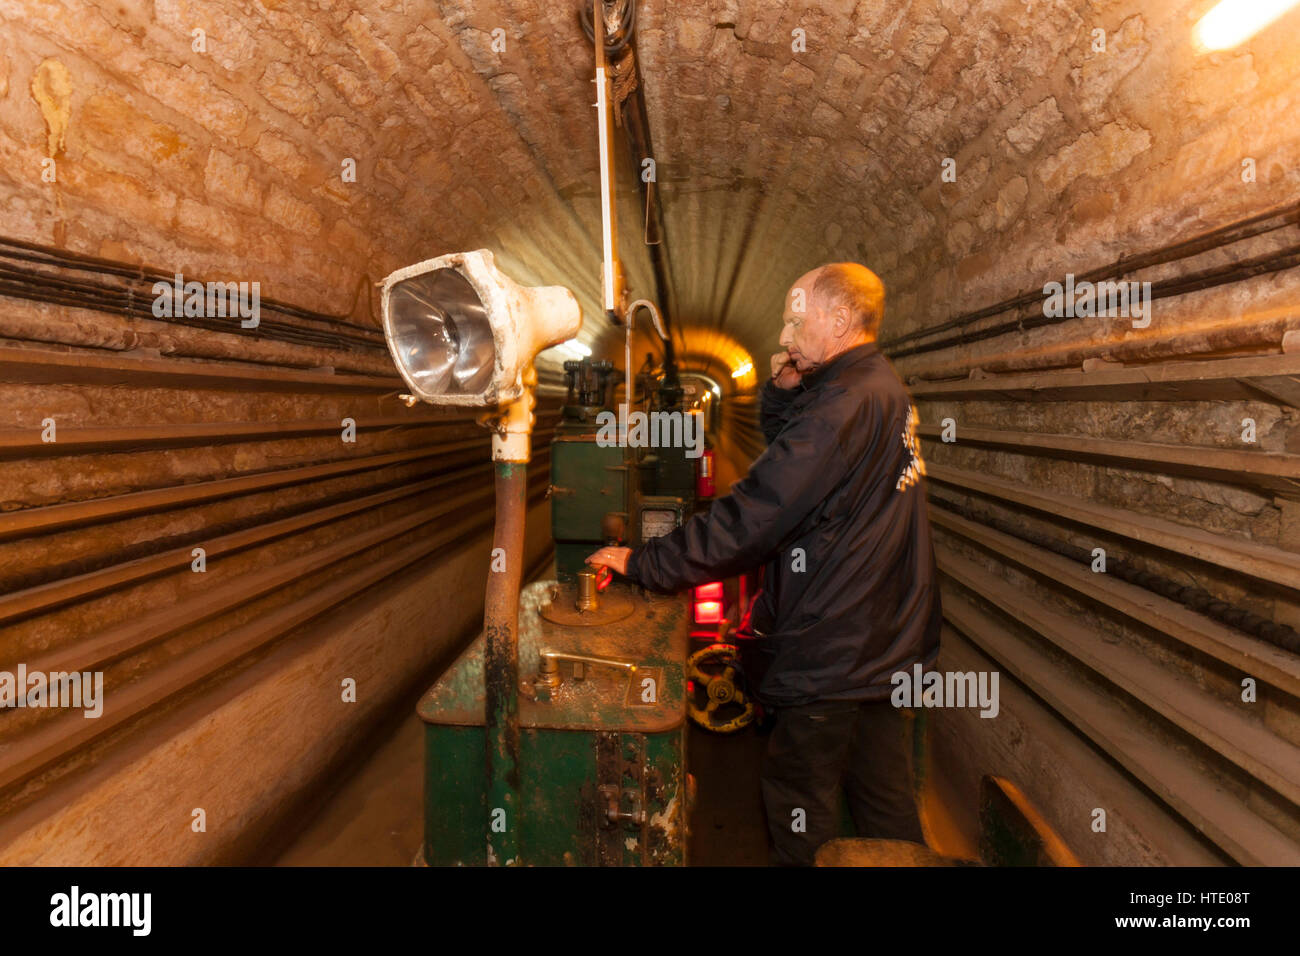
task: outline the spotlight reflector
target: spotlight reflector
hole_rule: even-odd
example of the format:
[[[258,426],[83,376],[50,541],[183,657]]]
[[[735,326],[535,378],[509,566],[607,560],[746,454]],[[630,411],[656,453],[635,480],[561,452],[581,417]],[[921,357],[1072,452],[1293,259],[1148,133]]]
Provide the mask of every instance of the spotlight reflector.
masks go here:
[[[486,406],[510,403],[524,396],[534,359],[540,350],[572,339],[581,328],[581,311],[571,291],[562,287],[523,287],[497,269],[490,250],[446,255],[395,271],[382,282],[382,309],[385,338],[398,369],[415,397],[432,404]]]
[[[484,304],[468,281],[454,269],[444,268],[414,276],[393,286],[387,306],[389,342],[399,367],[406,371],[413,388],[432,396],[475,396],[485,393],[491,383],[496,357],[496,346]]]

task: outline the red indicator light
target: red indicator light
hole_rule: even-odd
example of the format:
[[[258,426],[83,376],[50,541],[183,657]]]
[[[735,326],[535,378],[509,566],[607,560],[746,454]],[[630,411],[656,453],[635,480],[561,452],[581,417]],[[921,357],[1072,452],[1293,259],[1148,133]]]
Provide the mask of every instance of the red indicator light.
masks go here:
[[[721,601],[723,597],[723,583],[719,581],[700,585],[694,589],[694,596],[697,601],[707,600],[716,601]]]
[[[722,601],[696,601],[694,606],[695,622],[699,624],[710,624],[721,623],[723,619]]]

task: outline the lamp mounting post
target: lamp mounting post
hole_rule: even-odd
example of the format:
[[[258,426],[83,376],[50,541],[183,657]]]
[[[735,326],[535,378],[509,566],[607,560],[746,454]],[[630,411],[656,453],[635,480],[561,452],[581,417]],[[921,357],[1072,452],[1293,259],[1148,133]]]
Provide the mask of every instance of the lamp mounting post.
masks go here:
[[[562,287],[523,287],[498,270],[488,250],[450,254],[393,272],[381,285],[385,339],[413,399],[439,405],[487,407],[478,420],[492,430],[492,455],[495,474],[496,520],[485,593],[484,636],[484,683],[488,865],[518,865],[521,806],[519,770],[518,615],[527,504],[527,464],[530,458],[537,375],[533,362],[540,351],[573,338],[581,330],[582,314],[573,293]]]

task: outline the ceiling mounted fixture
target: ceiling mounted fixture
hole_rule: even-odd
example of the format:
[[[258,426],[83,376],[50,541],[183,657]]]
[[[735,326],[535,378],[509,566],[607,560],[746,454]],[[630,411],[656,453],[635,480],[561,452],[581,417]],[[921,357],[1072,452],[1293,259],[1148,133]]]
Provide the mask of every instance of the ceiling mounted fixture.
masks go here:
[[[1196,24],[1194,31],[1195,42],[1202,51],[1218,51],[1230,49],[1246,41],[1299,4],[1300,0],[1222,0]]]

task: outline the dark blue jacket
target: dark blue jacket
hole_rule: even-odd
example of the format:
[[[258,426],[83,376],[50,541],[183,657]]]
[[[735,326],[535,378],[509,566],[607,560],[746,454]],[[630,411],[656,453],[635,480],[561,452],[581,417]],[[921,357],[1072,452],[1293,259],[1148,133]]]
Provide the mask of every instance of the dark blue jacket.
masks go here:
[[[765,584],[755,608],[753,625],[772,657],[757,696],[772,706],[792,706],[820,700],[882,700],[892,693],[891,674],[920,662],[928,667],[938,654],[941,611],[914,410],[903,383],[873,342],[849,350],[808,375],[792,390],[780,390],[770,380],[762,391],[761,425],[770,445],[729,493],[671,533],[632,551],[626,575],[652,591],[672,592],[767,565]]]

